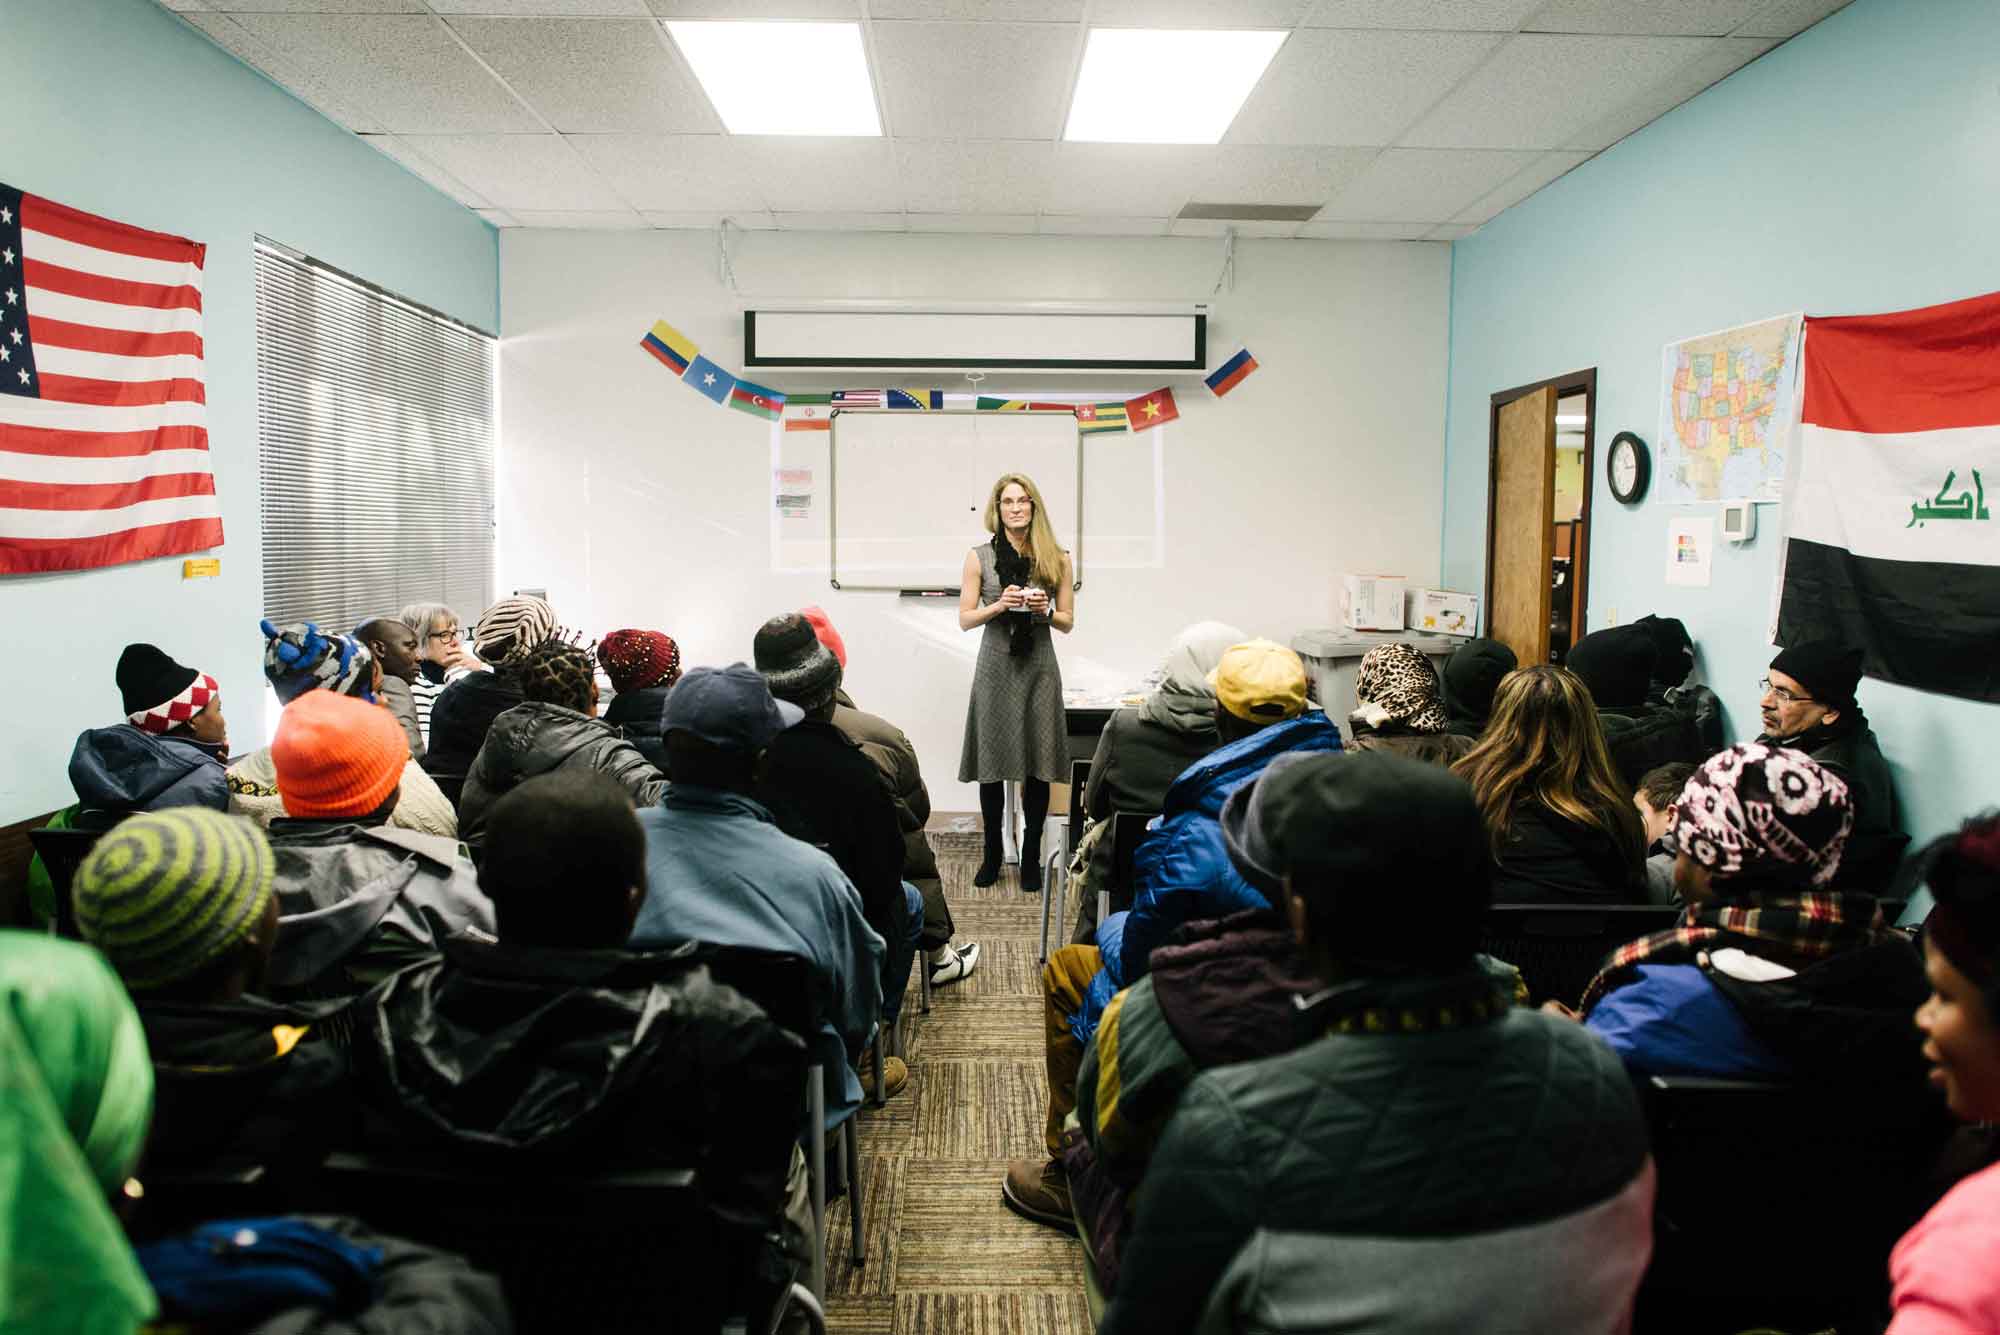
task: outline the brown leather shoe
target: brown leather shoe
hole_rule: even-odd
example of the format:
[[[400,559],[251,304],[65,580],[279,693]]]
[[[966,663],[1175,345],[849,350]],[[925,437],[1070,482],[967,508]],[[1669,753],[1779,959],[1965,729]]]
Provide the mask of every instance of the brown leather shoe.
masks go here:
[[[884,1064],[886,1075],[882,1097],[885,1099],[896,1096],[908,1082],[908,1068],[900,1057],[890,1056],[885,1058]],[[870,1099],[875,1095],[875,1078],[873,1054],[871,1050],[865,1052],[857,1068],[857,1073],[864,1092]]]
[[[1072,1236],[1076,1233],[1072,1210],[1070,1189],[1062,1161],[1054,1159],[1040,1160],[1020,1159],[1010,1162],[1002,1186],[1003,1202],[1022,1217]]]

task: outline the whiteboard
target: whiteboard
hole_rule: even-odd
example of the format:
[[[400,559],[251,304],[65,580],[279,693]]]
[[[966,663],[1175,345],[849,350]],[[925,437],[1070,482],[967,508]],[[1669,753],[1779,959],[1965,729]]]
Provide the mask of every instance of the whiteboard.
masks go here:
[[[829,567],[836,588],[957,588],[967,549],[991,539],[981,520],[993,482],[1007,472],[1023,473],[1037,484],[1059,544],[1072,555],[1073,578],[1081,578],[1082,556],[1079,546],[1080,433],[1071,412],[884,411],[844,410],[833,414],[829,445]]]

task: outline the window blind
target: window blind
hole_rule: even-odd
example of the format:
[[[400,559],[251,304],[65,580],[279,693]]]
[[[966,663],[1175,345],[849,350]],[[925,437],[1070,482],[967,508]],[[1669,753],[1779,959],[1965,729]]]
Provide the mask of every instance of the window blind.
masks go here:
[[[374,615],[393,615],[408,602],[437,601],[455,608],[467,626],[491,600],[497,395],[496,343],[492,337],[260,238],[255,253],[259,448],[265,615],[276,623],[307,620],[344,633]]]

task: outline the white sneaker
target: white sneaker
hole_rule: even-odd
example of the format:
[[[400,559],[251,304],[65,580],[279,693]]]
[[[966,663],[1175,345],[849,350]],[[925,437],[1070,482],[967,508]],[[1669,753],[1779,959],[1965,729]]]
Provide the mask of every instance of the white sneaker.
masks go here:
[[[969,942],[955,947],[947,946],[945,950],[948,958],[932,966],[931,985],[936,987],[960,981],[970,975],[977,966],[980,955],[980,946],[975,942]]]

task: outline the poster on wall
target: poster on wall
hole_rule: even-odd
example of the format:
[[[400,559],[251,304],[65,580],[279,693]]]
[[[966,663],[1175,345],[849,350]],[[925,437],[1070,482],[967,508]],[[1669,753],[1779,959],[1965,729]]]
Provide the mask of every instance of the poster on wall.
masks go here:
[[[1679,517],[1668,519],[1665,582],[1668,586],[1709,587],[1711,583],[1715,523],[1713,517]]]
[[[1779,501],[1786,472],[1785,457],[1795,415],[1799,338],[1803,317],[1795,313],[1664,345],[1662,367],[1662,394],[1658,440],[1659,463],[1653,496],[1669,504],[1711,503],[1726,500]]]

